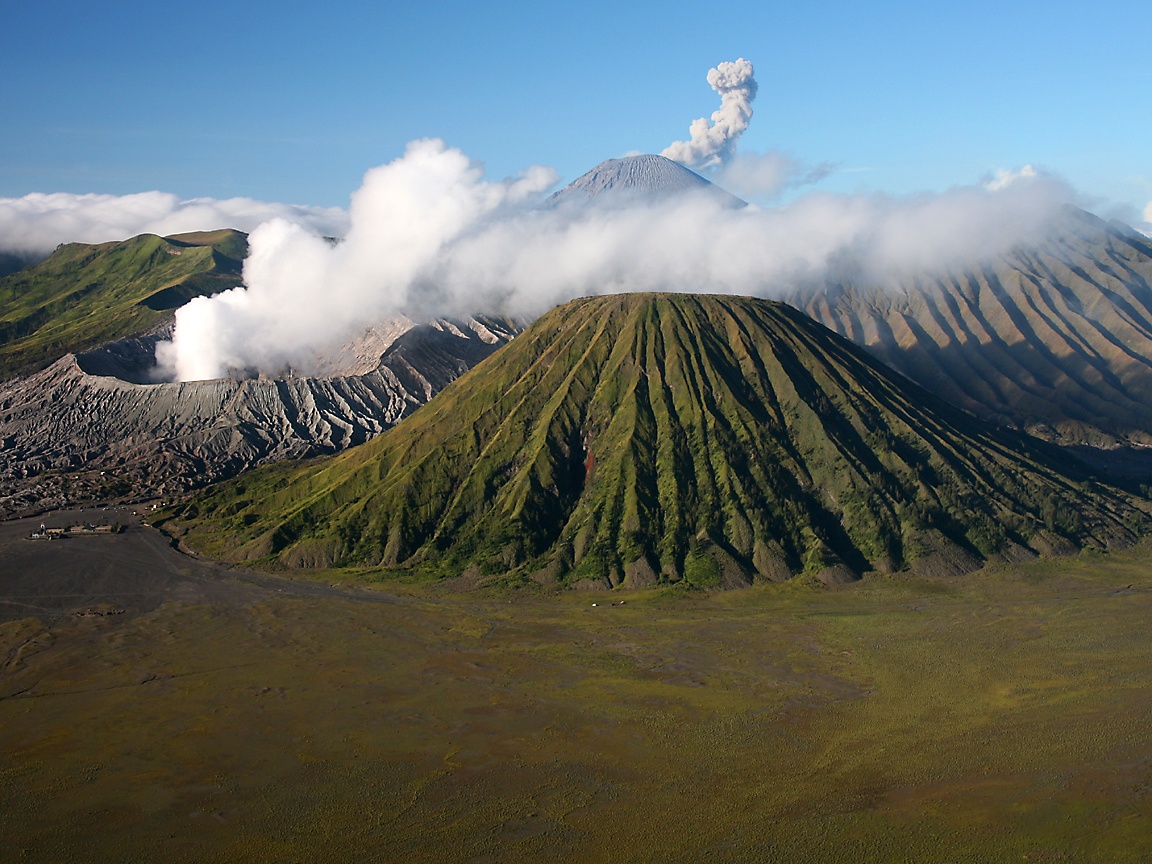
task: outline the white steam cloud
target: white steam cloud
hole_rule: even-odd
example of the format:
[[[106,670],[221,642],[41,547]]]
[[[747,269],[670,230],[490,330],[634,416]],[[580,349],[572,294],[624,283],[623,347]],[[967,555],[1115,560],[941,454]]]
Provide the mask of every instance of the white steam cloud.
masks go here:
[[[166,235],[227,227],[247,232],[273,218],[287,219],[314,233],[331,236],[341,236],[347,228],[347,214],[340,208],[323,208],[265,202],[247,198],[182,200],[173,194],[152,191],[121,196],[102,194],[34,193],[18,198],[0,198],[0,250],[30,255],[46,255],[63,242],[98,243],[123,240],[144,233]]]
[[[350,332],[419,302],[409,294],[449,243],[481,224],[495,211],[511,212],[557,182],[552,169],[533,167],[517,180],[494,183],[484,182],[481,170],[462,153],[435,139],[412,142],[402,158],[368,172],[360,189],[352,197],[347,235],[335,246],[282,217],[263,224],[249,235],[250,253],[244,268],[244,285],[210,298],[195,298],[179,310],[173,341],[157,346],[157,361],[162,370],[183,381],[219,377],[234,369],[280,370]],[[482,309],[486,298],[474,297],[475,309]]]
[[[732,209],[707,192],[651,202],[632,198],[578,208],[533,207],[556,177],[550,169],[533,168],[518,180],[490,183],[464,154],[433,139],[412,143],[403,157],[370,171],[352,201],[347,239],[334,245],[284,218],[269,222],[251,233],[244,288],[194,300],[178,311],[173,342],[160,345],[157,356],[169,376],[185,380],[220,376],[233,369],[278,373],[287,365],[304,367],[317,350],[399,311],[414,317],[485,312],[533,316],[573,297],[628,291],[683,291],[775,296],[821,279],[847,259],[873,277],[984,260],[1036,236],[1073,195],[1061,181],[1031,169],[997,181],[915,198],[810,194],[784,207]]]
[[[690,140],[674,142],[660,154],[693,169],[707,169],[716,167],[730,160],[741,135],[748,127],[752,114],[751,104],[757,94],[757,85],[753,77],[754,71],[750,61],[741,58],[735,61],[721,63],[709,71],[707,78],[709,83],[721,96],[721,107],[712,114],[711,121],[706,118],[698,118],[690,124]]]

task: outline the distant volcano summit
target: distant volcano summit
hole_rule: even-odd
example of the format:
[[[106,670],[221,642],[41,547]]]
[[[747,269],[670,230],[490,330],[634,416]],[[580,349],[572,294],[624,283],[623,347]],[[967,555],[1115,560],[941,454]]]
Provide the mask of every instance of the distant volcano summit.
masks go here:
[[[735,208],[746,206],[745,202],[680,164],[663,156],[649,154],[624,157],[604,161],[550,197],[549,206],[566,206],[572,202],[584,203],[606,197],[612,200],[636,201],[659,200],[687,193],[703,193],[715,196],[726,205]]]

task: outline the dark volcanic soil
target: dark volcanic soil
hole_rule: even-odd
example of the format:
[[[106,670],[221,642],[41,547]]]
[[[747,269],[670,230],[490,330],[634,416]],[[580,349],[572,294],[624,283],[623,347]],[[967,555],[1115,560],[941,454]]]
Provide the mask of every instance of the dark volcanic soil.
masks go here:
[[[91,617],[130,616],[155,609],[166,602],[231,606],[257,602],[277,594],[295,596],[356,596],[378,602],[390,602],[397,599],[378,592],[351,592],[321,584],[287,580],[191,557],[176,550],[167,536],[142,522],[139,508],[129,506],[57,511],[32,518],[0,522],[0,623],[34,616],[50,624],[66,616]],[[77,525],[117,525],[125,526],[121,534],[87,535],[51,540],[32,540],[31,535],[43,526],[50,528]]]

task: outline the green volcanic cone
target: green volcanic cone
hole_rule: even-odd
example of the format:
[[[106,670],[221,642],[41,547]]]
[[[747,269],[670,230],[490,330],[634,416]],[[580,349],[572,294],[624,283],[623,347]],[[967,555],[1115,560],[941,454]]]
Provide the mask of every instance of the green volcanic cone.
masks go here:
[[[787,305],[745,298],[664,294],[635,294],[582,299],[555,309],[396,428],[364,446],[323,462],[271,468],[213,490],[192,505],[191,542],[211,554],[288,566],[368,565],[448,576],[467,571],[576,583],[637,586],[683,580],[705,587],[808,574],[839,582],[869,570],[959,574],[995,557],[1013,558],[1128,542],[1148,521],[1122,494],[1091,482],[1078,467],[1032,439],[985,425],[884,368],[856,347]]]

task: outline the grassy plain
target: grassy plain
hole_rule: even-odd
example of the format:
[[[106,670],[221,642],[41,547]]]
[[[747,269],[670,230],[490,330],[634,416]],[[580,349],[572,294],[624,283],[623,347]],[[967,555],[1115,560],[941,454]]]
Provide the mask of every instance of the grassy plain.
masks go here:
[[[124,614],[11,616],[0,628],[0,859],[24,861],[783,862],[1145,861],[1152,857],[1152,571],[1149,546],[985,571],[949,581],[879,576],[837,589],[800,581],[726,592],[453,593],[448,586],[386,584],[379,589],[295,581],[213,568],[163,548],[147,528],[133,527],[123,536],[59,542],[44,582],[84,565],[100,544],[148,544],[157,590],[148,604],[114,596]],[[0,552],[25,549],[11,532]]]

